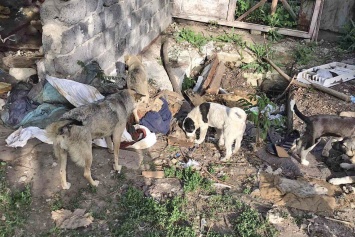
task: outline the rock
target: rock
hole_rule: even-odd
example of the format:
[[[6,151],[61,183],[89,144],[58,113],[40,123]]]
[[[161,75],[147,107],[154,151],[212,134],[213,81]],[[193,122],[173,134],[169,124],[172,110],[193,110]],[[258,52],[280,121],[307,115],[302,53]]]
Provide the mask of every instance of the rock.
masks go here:
[[[182,186],[178,178],[165,178],[163,179],[159,179],[155,180],[154,184],[150,187],[149,188],[146,193],[147,195],[152,197],[155,199],[159,200],[163,198],[165,196],[169,196],[182,195],[183,191]]]
[[[126,150],[120,150],[119,157],[119,164],[128,168],[129,169],[138,170],[143,159],[143,156],[134,151]]]
[[[253,86],[258,86],[258,81],[263,79],[263,74],[261,73],[244,73],[243,76],[247,81],[247,83]]]
[[[27,79],[32,75],[38,74],[37,73],[37,71],[35,69],[31,68],[10,68],[9,73],[12,76],[16,79],[20,81],[26,80]]]

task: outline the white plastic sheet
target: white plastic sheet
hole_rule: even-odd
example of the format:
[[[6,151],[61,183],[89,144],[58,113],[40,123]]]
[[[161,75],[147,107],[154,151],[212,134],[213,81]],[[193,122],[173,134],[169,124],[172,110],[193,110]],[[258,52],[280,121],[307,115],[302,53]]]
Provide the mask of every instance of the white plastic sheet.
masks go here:
[[[82,105],[88,104],[101,99],[104,99],[104,97],[95,87],[70,80],[66,79],[61,79],[47,75],[46,76],[46,80],[62,95],[72,104],[76,107],[78,107]]]
[[[22,147],[26,145],[28,140],[32,138],[36,138],[45,143],[52,144],[53,144],[52,140],[50,140],[47,136],[46,131],[37,127],[28,127],[24,128],[20,127],[20,128],[11,134],[10,134],[6,140],[7,146],[12,147]]]

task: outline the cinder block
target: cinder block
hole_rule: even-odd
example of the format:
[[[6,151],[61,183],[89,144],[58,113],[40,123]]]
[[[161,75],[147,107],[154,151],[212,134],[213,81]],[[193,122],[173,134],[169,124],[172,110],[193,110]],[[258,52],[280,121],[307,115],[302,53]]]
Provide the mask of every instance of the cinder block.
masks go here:
[[[68,29],[69,28],[61,24],[57,21],[53,21],[53,22],[48,23],[43,26],[42,41],[44,53],[49,53],[49,52],[53,53],[60,54],[62,47],[62,34],[64,31]]]
[[[86,4],[86,9],[87,15],[93,13],[95,13],[97,10],[100,3],[102,6],[102,0],[85,0]]]
[[[59,15],[59,11],[55,6],[53,2],[49,1],[46,1],[41,5],[40,10],[40,14],[42,22],[44,25],[49,23],[50,21],[54,21]]]
[[[104,35],[102,32],[89,40],[79,47],[84,49],[82,50],[87,50],[88,57],[91,58],[99,56],[102,52],[106,51],[108,48],[105,44],[105,40]]]
[[[115,29],[114,27],[112,28],[107,29],[103,32],[104,36],[104,40],[106,47],[109,47],[110,48],[115,46]]]
[[[120,4],[113,4],[115,5],[111,5],[111,6],[104,9],[105,19],[105,28],[110,28],[115,26],[118,21],[119,23],[122,19],[119,17],[122,15],[122,11],[121,6]]]
[[[81,30],[84,36],[84,41],[86,41],[93,37],[94,36],[100,33],[104,30],[103,13],[101,16],[95,13],[89,16],[85,19],[85,21],[79,23]]]
[[[136,29],[131,30],[127,36],[126,37],[128,45],[136,45],[140,40],[140,28],[138,27],[134,28]]]
[[[60,53],[61,54],[66,54],[70,52],[76,47],[83,43],[84,39],[84,36],[79,25],[75,25],[62,32],[62,40],[61,38],[62,43],[62,47]]]
[[[82,62],[86,63],[90,60],[85,50],[78,48],[74,50],[70,53],[70,54],[57,56],[57,57],[53,59],[54,66],[56,73],[61,75],[65,78],[70,75],[74,75],[77,72],[81,70],[81,66],[77,65],[78,60],[82,61]]]
[[[142,21],[150,19],[155,12],[152,11],[152,6],[149,4],[146,5],[141,8],[141,12],[142,16],[141,15],[142,20],[141,18]]]
[[[99,64],[102,69],[106,69],[115,66],[116,61],[115,54],[115,48],[109,48],[100,55],[99,56],[94,58],[93,60],[96,60]]]
[[[78,23],[86,17],[86,4],[83,4],[81,0],[72,0],[70,1],[56,1],[56,5],[60,12],[59,16],[59,20],[69,25],[72,25]]]

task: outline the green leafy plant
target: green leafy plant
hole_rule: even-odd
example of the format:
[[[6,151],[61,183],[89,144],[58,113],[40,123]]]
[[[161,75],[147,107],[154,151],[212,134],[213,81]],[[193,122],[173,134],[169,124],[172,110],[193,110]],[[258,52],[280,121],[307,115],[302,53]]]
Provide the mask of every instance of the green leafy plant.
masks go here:
[[[120,223],[113,231],[114,236],[167,236],[171,237],[176,236],[195,236],[195,233],[191,226],[186,223],[188,223],[187,214],[183,211],[183,207],[186,203],[183,198],[177,197],[165,201],[160,203],[151,198],[144,197],[143,191],[130,187],[123,195],[118,205],[120,210],[115,218],[119,219]]]
[[[314,57],[314,53],[316,45],[313,43],[310,43],[306,44],[297,44],[293,54],[293,56],[298,64],[303,65],[305,65],[309,63]]]
[[[9,189],[5,180],[5,175],[6,163],[1,162],[0,167],[0,216],[3,220],[0,220],[0,236],[14,236],[15,229],[20,229],[25,225],[28,214],[29,209],[32,202],[32,198],[30,186],[27,185],[23,190],[13,191]]]
[[[272,29],[273,30],[269,30],[267,33],[268,35],[268,39],[274,42],[280,41],[283,37],[280,33],[278,33],[277,29]]]
[[[182,84],[182,90],[184,91],[188,89],[193,88],[193,87],[196,83],[196,82],[193,78],[187,77],[185,75],[185,77]]]
[[[340,47],[343,49],[351,51],[355,51],[355,22],[351,20],[350,23],[346,24],[343,28],[344,37],[343,35],[339,43],[340,43]]]
[[[278,127],[283,126],[285,120],[283,118],[277,119],[270,119],[269,116],[273,108],[277,106],[263,93],[258,94],[260,95],[254,94],[249,96],[250,101],[256,101],[256,105],[252,105],[248,100],[242,99],[240,101],[246,109],[246,113],[248,114],[248,119],[253,122],[256,128],[256,144],[261,144],[259,143],[266,139],[268,130],[272,126],[276,126]]]
[[[190,29],[184,28],[178,33],[178,34],[176,38],[178,42],[186,41],[188,42],[195,47],[199,48],[207,43],[208,40],[207,39],[202,33],[196,33]]]
[[[248,22],[260,24],[267,25],[274,27],[286,27],[291,28],[297,25],[297,22],[293,19],[289,13],[285,8],[280,6],[276,9],[275,13],[271,16],[270,14],[271,4],[266,2],[265,4],[252,12],[244,19]],[[235,14],[236,18],[237,18],[243,14],[257,3],[257,1],[251,0],[237,0],[237,6]],[[290,4],[290,5],[294,12],[298,12],[300,7],[293,3]]]
[[[268,63],[263,60],[263,57],[267,57],[272,56],[273,51],[270,49],[270,45],[266,44],[265,45],[261,44],[253,44],[249,46],[249,48],[254,54],[256,58],[256,61],[250,63],[244,64],[240,67],[243,69],[252,69],[259,73],[267,72],[272,70],[272,68],[269,63]]]

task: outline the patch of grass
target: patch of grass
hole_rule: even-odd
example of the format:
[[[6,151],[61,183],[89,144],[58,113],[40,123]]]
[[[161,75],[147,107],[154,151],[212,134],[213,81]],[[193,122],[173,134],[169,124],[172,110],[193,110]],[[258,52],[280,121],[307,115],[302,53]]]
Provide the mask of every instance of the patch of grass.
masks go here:
[[[119,211],[116,217],[120,224],[117,226],[110,227],[115,236],[165,236],[170,237],[177,236],[181,236],[191,237],[196,235],[190,224],[186,214],[183,209],[185,203],[184,199],[177,197],[170,199],[165,202],[159,203],[152,199],[145,197],[142,191],[130,187],[123,195],[118,203]]]
[[[355,22],[351,20],[350,19],[350,23],[346,24],[343,28],[342,31],[344,34],[341,38],[340,42],[339,43],[341,48],[345,50],[351,51],[355,51]]]
[[[182,84],[182,90],[184,91],[188,89],[193,88],[196,83],[196,82],[193,78],[187,77],[185,75],[185,77]]]
[[[276,29],[271,29],[273,30],[269,30],[267,33],[269,41],[270,40],[274,42],[281,41],[279,40],[283,39],[283,35],[282,35],[279,33],[278,32]]]
[[[297,44],[295,49],[293,53],[293,57],[294,57],[297,64],[304,65],[308,64],[308,63],[314,59],[314,53],[316,46],[316,44],[314,43],[309,43],[307,44]]]
[[[29,184],[22,190],[11,191],[8,187],[5,178],[6,177],[5,172],[7,166],[5,162],[1,162],[0,165],[0,237],[14,236],[15,231],[19,231],[25,225],[32,200],[31,190]]]
[[[208,39],[201,33],[196,33],[190,29],[184,28],[178,33],[178,34],[176,38],[178,42],[186,41],[188,42],[195,47],[199,48],[207,43]]]
[[[239,35],[233,32],[229,33],[225,31],[225,33],[211,38],[213,40],[218,42],[233,43],[234,43],[244,48],[246,46],[246,42],[242,39],[241,35]]]
[[[165,177],[175,177],[179,179],[183,182],[184,191],[187,192],[191,192],[196,190],[200,188],[204,190],[210,190],[211,188],[211,182],[210,180],[203,177],[202,177],[200,173],[194,170],[190,167],[183,169],[178,169],[174,167],[165,167],[164,170]]]
[[[57,194],[53,197],[53,201],[51,205],[51,211],[55,211],[63,208],[64,206],[63,200],[60,198],[59,194]]]
[[[265,44],[253,44],[249,46],[249,48],[254,54],[256,58],[256,61],[246,64],[242,65],[241,69],[252,69],[259,73],[267,72],[272,70],[272,68],[270,64],[266,62],[261,58],[266,57],[271,57],[273,52],[272,51],[270,48],[270,45]]]

